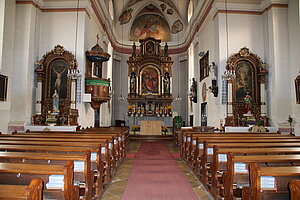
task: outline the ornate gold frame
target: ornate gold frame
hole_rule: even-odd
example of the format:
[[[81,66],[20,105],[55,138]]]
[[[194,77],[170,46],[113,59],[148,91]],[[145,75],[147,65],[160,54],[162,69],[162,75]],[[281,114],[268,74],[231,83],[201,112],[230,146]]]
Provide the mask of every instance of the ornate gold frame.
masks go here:
[[[155,66],[152,64],[147,64],[149,65],[145,65],[140,71],[139,78],[139,83],[140,87],[138,88],[140,88],[139,93],[141,96],[154,95],[156,96],[161,94],[161,73],[159,69]],[[142,75],[145,70],[151,68],[155,70],[156,72],[157,70],[158,78],[158,93],[143,93],[142,91],[143,75]]]

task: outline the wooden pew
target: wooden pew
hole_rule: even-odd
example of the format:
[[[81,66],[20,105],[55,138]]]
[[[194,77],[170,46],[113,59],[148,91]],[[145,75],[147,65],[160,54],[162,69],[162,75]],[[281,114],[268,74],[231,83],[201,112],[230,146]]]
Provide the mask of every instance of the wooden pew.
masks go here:
[[[98,144],[102,144],[100,145],[105,148],[105,157],[106,157],[104,161],[106,162],[105,166],[108,171],[107,174],[114,174],[116,171],[118,158],[117,160],[114,149],[114,140],[112,139],[108,139],[94,138],[93,140],[76,138],[46,138],[16,138],[10,139],[10,137],[7,139],[3,139],[6,137],[0,137],[0,144],[13,145],[38,145],[43,146],[41,145],[54,146],[69,146],[88,147],[97,146]]]
[[[300,180],[291,180],[289,184],[290,194],[290,199],[293,200],[299,200],[300,198]]]
[[[208,144],[215,143],[217,146],[217,144],[222,143],[237,143],[234,145],[238,145],[240,143],[262,143],[266,142],[271,143],[286,142],[286,143],[290,142],[291,143],[300,142],[300,138],[299,137],[287,138],[281,138],[275,137],[274,139],[271,135],[270,137],[260,136],[251,137],[245,136],[241,135],[243,136],[234,137],[230,137],[224,136],[226,137],[210,138],[211,137],[203,138],[197,138],[196,144],[194,145],[187,151],[185,160],[191,167],[193,169],[197,171],[199,167],[200,158],[201,158],[201,162],[207,162],[207,157],[206,153],[207,149],[204,146],[205,141],[207,145],[209,145],[207,148],[213,149],[213,146]],[[205,160],[200,156],[204,154],[204,158]],[[239,146],[234,146],[237,147]]]
[[[232,132],[231,133],[227,132],[226,134],[213,133],[209,134],[205,134],[191,133],[187,134],[183,137],[183,141],[181,146],[180,147],[180,151],[181,155],[185,160],[188,153],[193,147],[195,145],[196,145],[198,139],[205,139],[212,138],[210,139],[217,138],[215,139],[222,138],[226,138],[230,139],[232,138],[247,137],[251,138],[252,137],[265,137],[270,138],[268,137],[277,138],[292,138],[295,136],[287,135],[276,134],[272,134],[266,133],[268,134],[256,133],[251,133],[249,134],[248,132],[244,133],[240,133]]]
[[[250,186],[248,187],[243,187],[242,191],[242,195],[243,199],[248,200],[260,200],[261,198],[268,199],[276,200],[277,199],[288,199],[287,184],[285,184],[286,181],[290,181],[300,176],[300,166],[286,167],[258,167],[257,163],[250,163],[249,166],[249,172]],[[277,191],[272,193],[262,189],[261,187],[260,178],[262,176],[274,176],[276,180],[279,177],[285,178],[283,179],[277,180],[278,187],[280,187]],[[269,197],[266,196],[270,193],[271,193],[272,197],[267,198]],[[283,186],[281,185],[285,185],[285,189]]]
[[[228,167],[226,166],[230,163],[227,163],[228,159],[227,160],[227,155],[230,154],[234,156],[237,155],[243,155],[246,157],[245,155],[262,155],[266,154],[268,155],[289,154],[300,154],[300,147],[288,148],[271,148],[273,147],[267,148],[220,148],[219,149],[217,145],[214,146],[213,156],[213,160],[210,167],[210,172],[212,180],[211,183],[211,187],[210,192],[214,198],[220,196],[220,190],[222,183],[218,180],[220,179],[219,174],[225,171],[227,171]],[[222,159],[220,161],[219,156],[220,154]],[[230,177],[230,174],[226,175]],[[225,158],[226,160],[223,159]]]
[[[62,140],[61,138],[66,138],[75,139],[72,141],[81,141],[79,140],[83,139],[86,141],[93,141],[96,139],[112,139],[114,144],[114,152],[116,153],[116,157],[119,163],[118,162],[118,165],[125,156],[125,139],[121,135],[115,134],[87,134],[75,133],[55,132],[51,133],[45,132],[46,133],[40,132],[39,132],[32,133],[20,134],[8,135],[0,135],[0,139],[11,138],[60,138],[60,140]],[[34,139],[37,140],[39,139]],[[47,139],[50,140],[52,139]]]
[[[0,152],[0,162],[11,163],[11,162],[15,163],[20,162],[18,163],[37,164],[45,164],[56,165],[60,164],[65,163],[68,161],[83,161],[84,163],[84,167],[81,172],[79,173],[83,173],[84,179],[82,180],[80,174],[79,174],[78,178],[75,174],[75,180],[83,181],[85,182],[85,192],[83,198],[91,200],[93,195],[92,191],[94,175],[92,170],[91,169],[91,160],[90,151],[86,151],[85,154],[74,154],[52,153],[48,153],[26,152]],[[77,174],[79,172],[73,171]],[[43,161],[45,162],[40,162]],[[61,162],[56,162],[59,161]]]
[[[100,144],[88,146],[84,145],[80,146],[82,147],[77,146],[77,142],[73,142],[74,144],[70,144],[71,142],[66,142],[66,146],[60,143],[56,147],[57,142],[53,142],[55,141],[50,142],[40,141],[40,144],[37,144],[35,140],[33,144],[29,141],[15,141],[16,145],[0,144],[0,150],[17,151],[26,151],[49,152],[74,152],[72,153],[81,152],[85,152],[88,150],[96,154],[96,159],[97,179],[96,186],[97,184],[96,191],[97,195],[101,195],[103,191],[103,183],[107,184],[110,182],[112,174],[111,173],[110,155],[108,151],[108,146],[104,146],[105,150]],[[10,142],[9,140],[4,142]],[[1,144],[1,139],[0,142]]]
[[[0,185],[0,199],[3,200],[13,199],[36,200],[43,200],[42,195],[43,183],[42,179],[36,178],[34,180],[33,178],[28,186],[16,185]]]
[[[227,171],[223,173],[223,178],[222,176],[224,187],[225,200],[226,199],[234,199],[233,184],[235,183],[233,182],[238,183],[239,179],[243,179],[243,175],[245,178],[245,174],[240,174],[239,178],[236,177],[236,173],[234,171],[234,163],[244,163],[248,164],[249,163],[254,162],[261,166],[267,166],[271,165],[275,166],[279,163],[281,163],[281,165],[288,166],[293,166],[293,162],[300,163],[300,155],[260,155],[238,156],[233,156],[233,154],[228,152],[227,157]],[[243,183],[248,183],[248,181],[242,180],[246,182]],[[246,173],[248,178],[249,176],[250,175]]]
[[[279,142],[273,142],[269,143],[265,141],[263,142],[258,142],[254,140],[252,140],[245,143],[240,142],[230,143],[231,142],[225,143],[211,143],[206,141],[204,142],[204,146],[203,153],[199,156],[200,158],[198,159],[200,163],[198,163],[197,171],[196,172],[199,177],[201,181],[204,185],[207,185],[208,181],[208,171],[209,165],[208,167],[208,162],[212,161],[213,150],[213,146],[218,145],[219,148],[234,148],[238,147],[243,148],[251,148],[256,147],[260,148],[265,147],[300,147],[300,142],[283,142],[277,141]]]
[[[48,175],[64,175],[64,186],[63,191],[58,189],[54,190],[55,189],[44,189],[44,196],[51,196],[56,195],[60,200],[62,196],[64,200],[79,199],[79,190],[78,186],[74,186],[73,183],[74,179],[73,178],[73,173],[74,165],[72,161],[68,161],[65,166],[57,165],[40,165],[30,164],[8,163],[0,163],[0,174],[1,172],[0,181],[1,184],[12,184],[16,183],[21,184],[29,184],[30,180],[36,175],[45,180],[44,183],[48,181]],[[29,181],[26,177],[30,177]],[[46,174],[47,176],[42,176]],[[17,176],[14,174],[18,174]]]

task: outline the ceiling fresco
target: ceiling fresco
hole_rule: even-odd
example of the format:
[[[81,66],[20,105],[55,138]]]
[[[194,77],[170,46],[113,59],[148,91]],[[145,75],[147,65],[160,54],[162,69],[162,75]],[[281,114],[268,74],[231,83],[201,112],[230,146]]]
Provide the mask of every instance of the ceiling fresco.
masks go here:
[[[130,33],[130,40],[133,41],[137,41],[140,39],[144,39],[150,37],[152,37],[156,39],[160,39],[165,42],[170,40],[170,29],[168,24],[166,20],[162,17],[158,15],[152,14],[145,14],[147,15],[142,15],[136,18],[132,25]]]

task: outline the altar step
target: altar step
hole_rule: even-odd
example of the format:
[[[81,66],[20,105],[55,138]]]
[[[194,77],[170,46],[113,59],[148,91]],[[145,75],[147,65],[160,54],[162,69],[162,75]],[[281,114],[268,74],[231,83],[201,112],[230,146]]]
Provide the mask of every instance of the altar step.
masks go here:
[[[169,134],[171,135],[134,135],[130,134],[130,140],[165,140],[163,141],[168,140],[173,140],[173,135]]]

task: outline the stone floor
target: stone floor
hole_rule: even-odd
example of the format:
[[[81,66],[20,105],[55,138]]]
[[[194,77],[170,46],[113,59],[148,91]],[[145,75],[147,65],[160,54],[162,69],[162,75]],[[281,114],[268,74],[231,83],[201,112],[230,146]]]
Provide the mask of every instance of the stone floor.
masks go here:
[[[116,175],[113,178],[112,182],[108,187],[105,192],[102,198],[102,200],[120,200],[125,189],[126,185],[130,172],[133,160],[133,158],[126,158],[121,165],[117,171]],[[208,193],[205,189],[203,185],[202,185],[184,162],[182,159],[176,159],[179,167],[186,176],[198,198],[199,199],[204,200],[208,200],[213,199]],[[138,150],[141,142],[139,141],[131,141],[129,145],[128,144],[126,153],[136,153]],[[169,148],[171,153],[179,153],[179,148],[170,141],[165,141],[167,144]]]

